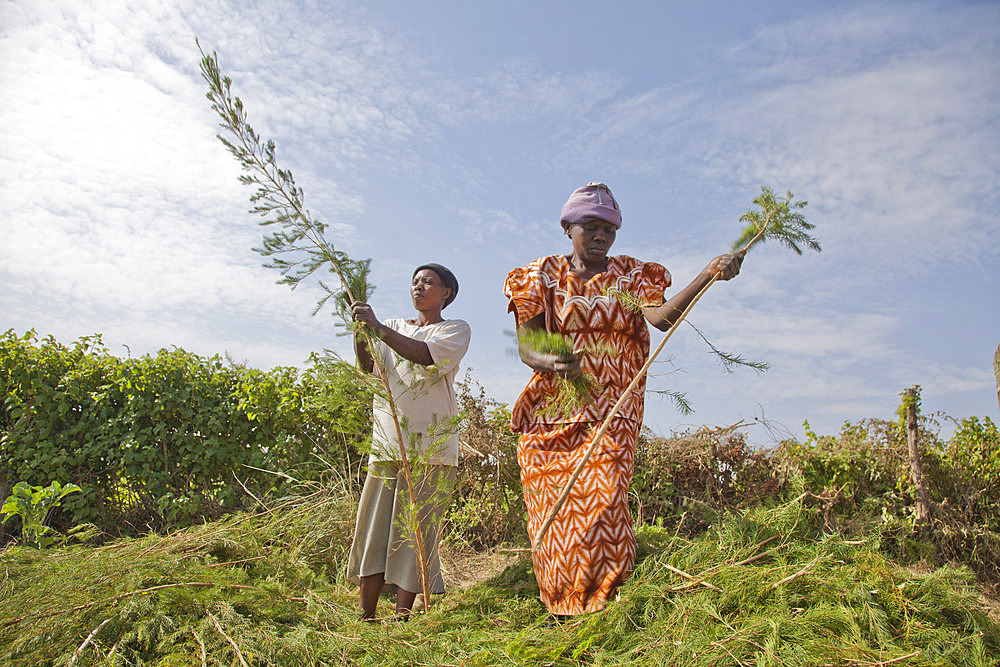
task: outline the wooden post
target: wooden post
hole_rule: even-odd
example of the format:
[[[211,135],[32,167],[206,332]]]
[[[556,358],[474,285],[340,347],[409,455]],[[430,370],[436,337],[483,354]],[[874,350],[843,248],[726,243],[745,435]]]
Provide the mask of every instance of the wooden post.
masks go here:
[[[917,387],[912,387],[905,390],[905,401],[907,409],[906,422],[906,430],[911,476],[912,481],[917,491],[917,523],[926,523],[930,515],[930,508],[926,488],[923,481],[919,447],[917,437]]]
[[[994,370],[996,383],[997,387],[997,391],[998,405],[1000,405],[1000,346],[999,344],[994,356],[993,363]]]

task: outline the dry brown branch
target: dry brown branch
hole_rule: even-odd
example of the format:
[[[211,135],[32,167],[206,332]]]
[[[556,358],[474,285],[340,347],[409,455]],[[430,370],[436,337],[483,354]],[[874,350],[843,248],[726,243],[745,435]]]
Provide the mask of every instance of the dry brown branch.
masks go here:
[[[820,554],[809,563],[797,572],[769,586],[768,590],[772,590],[806,573],[818,564],[822,558],[822,554]]]
[[[237,645],[233,639],[226,634],[217,620],[211,613],[206,612],[208,616],[221,636],[232,646],[237,656],[242,667],[249,667]]]
[[[349,641],[360,641],[363,637],[355,635],[350,636],[339,633],[334,631],[330,629],[328,622],[324,621],[323,623],[323,627],[325,631],[329,636]]]
[[[930,506],[927,488],[924,480],[920,456],[920,445],[918,441],[917,412],[918,388],[912,387],[905,390],[904,404],[907,408],[905,423],[907,438],[908,453],[911,475],[911,480],[917,492],[916,517],[918,524],[926,524],[930,516]]]
[[[99,632],[112,620],[109,618],[103,621],[95,628],[91,632],[77,649],[67,664],[67,667],[73,667],[77,659],[82,653],[91,643]]]
[[[721,643],[717,641],[713,641],[711,644],[712,646],[716,646],[726,652],[736,663],[742,667],[746,667],[746,663],[741,661],[726,647]]]
[[[247,494],[251,496],[257,503],[259,505],[263,507],[267,507],[260,498],[249,490],[240,478],[236,475],[234,470],[233,476]]]
[[[250,562],[266,558],[266,555],[259,556],[243,559],[210,564],[206,566],[210,568],[220,567],[242,563]]]
[[[200,650],[200,655],[201,663],[202,667],[207,667],[207,658],[206,651],[204,643],[193,627],[191,631],[199,646]]]
[[[912,658],[917,657],[921,655],[921,651],[915,651],[915,652],[886,661],[868,662],[864,662],[859,660],[847,658],[847,661],[858,665],[861,667],[883,667]]]
[[[463,453],[470,453],[483,459],[486,455],[476,449],[470,445],[464,440],[460,440],[459,444]]]
[[[694,580],[681,586],[676,587],[672,590],[682,590],[700,584],[704,578],[723,567],[739,567],[753,562],[769,555],[787,546],[787,542],[735,563],[731,561],[718,564],[698,574]],[[776,535],[759,543],[756,547],[759,548],[780,537]]]
[[[708,582],[699,580],[694,576],[668,564],[663,566],[670,571],[683,577],[693,581],[697,584],[707,587],[707,588],[721,592],[719,588]]]

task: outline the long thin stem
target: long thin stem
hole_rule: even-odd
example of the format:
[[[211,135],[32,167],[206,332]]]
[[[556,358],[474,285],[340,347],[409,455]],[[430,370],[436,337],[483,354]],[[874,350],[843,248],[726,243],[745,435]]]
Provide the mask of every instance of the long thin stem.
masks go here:
[[[213,614],[205,612],[218,632],[233,648],[242,667],[249,667],[249,666],[235,641],[227,634],[226,634],[221,625]]]
[[[291,176],[284,177],[273,161],[273,144],[267,144],[268,159],[262,158],[259,140],[246,123],[240,102],[229,94],[227,78],[223,84],[215,52],[210,57],[202,51],[202,72],[211,89],[209,99],[213,100],[213,107],[224,121],[221,125],[236,136],[242,148],[242,153],[223,139],[218,137],[243,164],[244,168],[263,174],[271,190],[280,196],[280,206],[287,206],[300,224],[297,229],[332,268],[338,277],[344,292],[353,304],[357,299],[341,266],[342,259],[337,257],[314,222],[301,206],[297,195],[288,191],[285,186]],[[385,392],[386,400],[396,433],[403,472],[412,506],[418,507],[412,473],[397,409],[385,367],[379,355],[375,354],[375,337],[367,327],[362,327],[361,331],[372,357],[377,377]],[[425,610],[430,606],[428,570],[419,523],[419,509],[414,513],[411,524],[419,566]],[[258,207],[258,212],[263,214],[273,209]],[[279,219],[287,223],[287,217],[279,215]]]

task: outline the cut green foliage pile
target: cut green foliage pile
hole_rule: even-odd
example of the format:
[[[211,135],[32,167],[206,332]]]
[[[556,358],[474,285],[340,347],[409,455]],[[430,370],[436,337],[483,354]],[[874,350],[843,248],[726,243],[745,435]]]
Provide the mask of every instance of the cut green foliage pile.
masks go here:
[[[983,612],[969,571],[948,567],[915,575],[882,556],[878,536],[852,541],[814,531],[817,513],[797,500],[772,509],[756,509],[727,517],[698,539],[651,527],[639,529],[640,560],[636,571],[607,611],[559,621],[550,619],[539,602],[529,560],[523,559],[491,579],[468,590],[447,593],[429,612],[406,623],[365,624],[356,620],[353,590],[342,581],[343,560],[350,532],[350,502],[326,490],[290,500],[266,514],[236,516],[164,537],[125,539],[99,548],[9,549],[0,556],[6,574],[0,600],[0,662],[7,664],[67,664],[95,629],[101,628],[76,656],[76,665],[169,664],[186,665],[443,664],[874,665],[996,665],[1000,650],[1000,628]],[[385,599],[378,613],[388,618],[391,608]]]
[[[268,512],[236,515],[168,535],[119,540],[100,547],[70,547],[43,551],[16,546],[0,553],[0,565],[6,573],[0,595],[0,664],[66,664],[90,633],[101,626],[77,664],[137,664],[169,658],[169,664],[204,664],[197,656],[212,656],[212,663],[233,664],[239,651],[248,664],[308,664],[309,633],[321,630],[323,623],[341,624],[353,614],[340,574],[353,526],[353,499],[346,494],[320,490],[284,500]]]

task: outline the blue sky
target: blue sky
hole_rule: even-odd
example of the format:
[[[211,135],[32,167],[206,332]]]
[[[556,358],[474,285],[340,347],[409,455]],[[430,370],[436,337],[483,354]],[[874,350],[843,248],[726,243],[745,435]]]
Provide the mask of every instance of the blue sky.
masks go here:
[[[157,3],[32,0],[0,3],[0,330],[34,330],[66,342],[98,332],[115,354],[140,354],[175,345],[204,355],[225,354],[259,367],[302,364],[310,352],[330,348],[350,359],[348,341],[337,337],[329,315],[310,316],[316,289],[287,290],[251,249],[261,240],[236,163],[215,139],[216,121],[204,96],[195,38],[218,55],[259,134],[276,140],[280,164],[292,169],[313,214],[331,224],[331,239],[353,256],[373,258],[376,314],[387,317],[412,314],[407,289],[413,266],[429,261],[444,263],[458,274],[462,294],[445,314],[467,320],[475,332],[467,361],[473,377],[498,399],[511,403],[530,374],[513,356],[502,284],[507,271],[543,255],[569,252],[557,218],[568,193],[592,179],[608,182],[622,206],[624,223],[613,251],[663,263],[679,288],[738,235],[739,219],[763,184],[809,201],[806,212],[825,251],[800,257],[766,244],[751,253],[738,280],[713,287],[690,318],[718,347],[772,364],[768,373],[724,372],[689,326],[672,337],[651,387],[686,392],[696,414],[686,417],[654,395],[647,402],[647,424],[661,434],[699,424],[724,425],[764,418],[781,434],[802,438],[805,419],[820,433],[835,433],[845,420],[892,416],[904,387],[922,385],[925,411],[999,418],[991,361],[1000,336],[1000,2],[637,2],[371,3],[167,0]],[[767,445],[773,433],[757,424],[747,430],[752,442]]]

